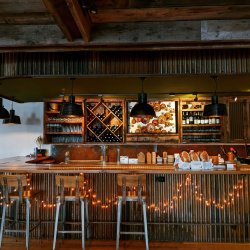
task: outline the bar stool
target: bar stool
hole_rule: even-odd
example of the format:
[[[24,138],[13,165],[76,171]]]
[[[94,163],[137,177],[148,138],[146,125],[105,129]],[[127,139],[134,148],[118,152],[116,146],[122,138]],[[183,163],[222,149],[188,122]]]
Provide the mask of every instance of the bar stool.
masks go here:
[[[89,229],[88,206],[88,200],[84,192],[83,186],[84,188],[84,175],[74,176],[57,175],[55,179],[56,185],[59,189],[59,193],[56,197],[56,211],[54,231],[53,246],[53,250],[55,250],[56,246],[57,234],[59,233],[66,234],[70,234],[81,233],[82,237],[82,249],[85,250],[85,209],[86,211],[86,217],[87,237],[88,239],[90,234]],[[78,205],[80,202],[81,214],[81,222],[65,222],[65,214],[66,202],[74,202]],[[81,223],[81,231],[69,230],[64,230],[64,224],[77,224]],[[63,213],[62,220],[59,222],[63,225],[63,230],[58,231],[59,215],[61,205],[63,205]]]
[[[2,189],[3,195],[3,205],[1,225],[0,234],[0,248],[2,244],[3,234],[7,232],[21,233],[25,233],[26,237],[26,250],[28,250],[29,246],[29,238],[30,232],[41,224],[40,219],[40,206],[36,206],[37,210],[36,213],[38,220],[36,221],[30,221],[30,216],[31,204],[38,203],[39,193],[38,191],[29,190],[26,175],[0,175],[0,184]],[[6,210],[14,204],[16,205],[16,208],[14,218],[12,219],[6,217]],[[20,220],[19,219],[19,212],[22,205],[25,205],[26,214],[25,215],[25,222]],[[25,223],[25,229],[20,229],[20,223]],[[31,229],[30,224],[34,225]],[[11,223],[5,223],[7,222],[13,222]]]
[[[132,234],[136,235],[140,234],[144,235],[145,239],[146,246],[146,250],[149,250],[148,237],[147,225],[146,208],[146,196],[142,195],[145,193],[146,187],[146,175],[128,175],[118,174],[117,177],[117,183],[119,188],[118,192],[117,203],[117,227],[116,246],[116,250],[120,249],[119,248],[119,244],[120,234]],[[122,203],[126,203],[127,202],[137,202],[141,204],[142,204],[143,214],[144,232],[128,232],[120,231],[121,220],[122,208]]]

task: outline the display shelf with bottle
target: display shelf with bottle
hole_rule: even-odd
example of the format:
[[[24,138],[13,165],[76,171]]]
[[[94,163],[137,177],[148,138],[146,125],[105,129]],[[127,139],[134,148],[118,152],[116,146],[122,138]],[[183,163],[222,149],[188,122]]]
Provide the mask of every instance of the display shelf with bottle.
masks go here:
[[[119,99],[86,99],[86,142],[91,143],[95,142],[106,143],[120,143],[124,141],[124,101]]]
[[[207,117],[203,116],[203,110],[205,105],[209,103],[209,100],[199,101],[200,102],[191,101],[187,101],[183,100],[181,104],[181,124],[182,142],[220,142],[223,138],[222,126],[223,122],[223,117]]]
[[[83,143],[83,135],[84,119],[83,117],[71,118],[66,118],[60,117],[60,110],[62,103],[63,103],[61,99],[55,99],[49,100],[44,102],[44,139],[45,143],[49,144],[54,143]],[[83,102],[83,98],[76,98],[76,103],[82,106]],[[69,101],[66,98],[65,101]]]

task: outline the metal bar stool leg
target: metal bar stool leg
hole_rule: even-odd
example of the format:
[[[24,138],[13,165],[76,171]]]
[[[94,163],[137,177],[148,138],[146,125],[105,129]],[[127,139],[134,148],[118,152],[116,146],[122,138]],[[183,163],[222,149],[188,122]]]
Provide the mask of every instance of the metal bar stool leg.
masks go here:
[[[67,228],[66,224],[65,226],[66,216],[66,202],[64,202],[64,203],[61,207],[61,214],[62,218],[61,216],[62,220],[62,230],[65,231]],[[65,234],[62,234],[62,237],[65,238]],[[66,225],[66,229],[65,228]]]
[[[30,221],[30,203],[29,199],[25,199],[26,205],[26,250],[28,250],[29,246],[29,237],[30,223],[29,225]]]
[[[87,239],[91,238],[90,237],[90,228],[89,221],[88,206],[88,198],[86,198],[85,201],[85,207],[86,219],[87,233]]]
[[[15,212],[14,221],[15,225],[14,223],[16,229],[19,230],[20,229],[19,226],[18,222],[19,216],[18,217],[19,213],[19,202],[17,199],[14,204],[15,208]],[[16,232],[15,234],[16,238],[18,236],[18,232]]]
[[[82,235],[82,250],[86,249],[85,248],[85,222],[84,224],[85,220],[84,210],[85,208],[84,203],[84,199],[81,199],[81,219]]]
[[[118,199],[117,210],[117,229],[116,244],[116,250],[120,249],[119,248],[120,231],[121,218],[122,206],[122,199]]]
[[[144,229],[144,233],[146,246],[146,250],[149,250],[148,236],[147,223],[146,207],[146,203],[144,200],[142,205],[143,209],[143,213]]]
[[[0,237],[0,246],[1,248],[3,235],[5,221],[6,209],[7,204],[4,202],[3,205],[2,218],[1,222]]]
[[[59,218],[60,204],[61,206],[60,201],[57,201],[56,206],[56,215],[55,222],[54,231],[53,246],[53,250],[55,250],[56,246],[57,233],[58,229],[58,220]]]

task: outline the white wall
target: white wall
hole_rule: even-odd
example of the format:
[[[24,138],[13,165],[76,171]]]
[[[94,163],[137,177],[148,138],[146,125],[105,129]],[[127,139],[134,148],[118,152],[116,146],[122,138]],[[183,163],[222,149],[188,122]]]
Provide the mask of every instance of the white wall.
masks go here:
[[[0,159],[3,158],[15,156],[24,156],[34,152],[34,148],[37,147],[35,140],[38,136],[43,135],[43,103],[27,103],[21,104],[13,102],[13,107],[16,115],[20,116],[21,120],[21,125],[12,125],[2,124],[2,120],[0,120]],[[11,102],[3,98],[3,104],[5,108],[9,111],[11,108]],[[49,149],[49,146],[43,144],[43,148]]]

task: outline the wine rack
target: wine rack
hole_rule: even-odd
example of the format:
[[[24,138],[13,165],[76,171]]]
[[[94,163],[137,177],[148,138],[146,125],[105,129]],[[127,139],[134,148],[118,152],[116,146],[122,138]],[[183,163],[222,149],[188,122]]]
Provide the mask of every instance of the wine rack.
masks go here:
[[[124,101],[115,99],[116,100],[110,99],[87,99],[85,104],[86,110],[86,142],[91,143],[120,143],[124,141]]]
[[[62,99],[53,99],[55,100],[44,101],[44,139],[45,143],[49,144],[54,143],[52,144],[77,143],[83,143],[83,138],[84,119],[83,117],[77,118],[62,118],[59,116],[60,112],[60,108],[62,104]],[[83,103],[83,99],[77,99],[76,100],[77,104],[82,105]]]
[[[181,112],[182,142],[221,142],[223,133],[222,132],[222,117],[204,117],[203,112],[204,106],[210,102],[205,100],[200,102],[188,101],[182,101],[181,106]]]

